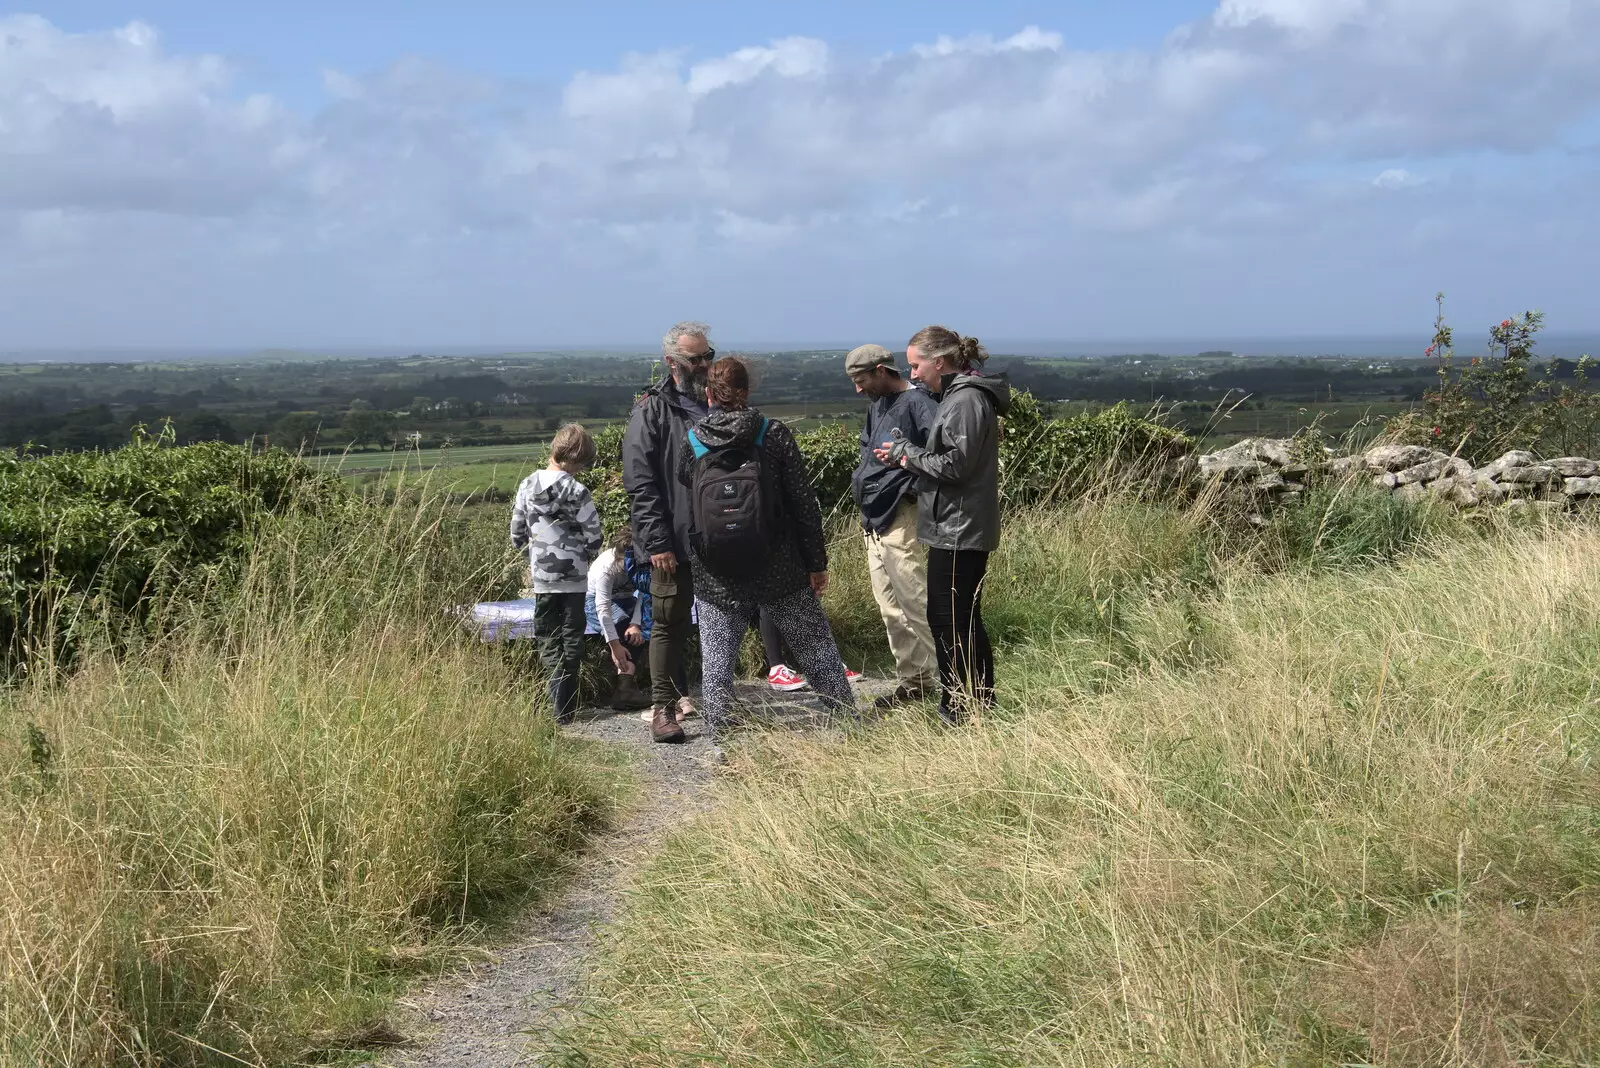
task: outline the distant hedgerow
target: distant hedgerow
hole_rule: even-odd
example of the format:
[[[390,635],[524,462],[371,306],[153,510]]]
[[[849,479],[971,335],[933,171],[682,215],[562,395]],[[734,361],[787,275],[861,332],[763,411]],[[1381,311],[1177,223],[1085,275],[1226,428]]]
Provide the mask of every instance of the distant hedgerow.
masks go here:
[[[1002,491],[1008,506],[1057,500],[1101,482],[1110,471],[1153,470],[1160,462],[1188,451],[1194,443],[1189,436],[1157,421],[1138,415],[1130,405],[1118,404],[1103,411],[1060,420],[1049,420],[1029,391],[1017,391],[1005,420],[1001,448]],[[859,434],[855,427],[836,422],[794,434],[824,512],[846,506],[851,502],[852,474],[859,460]],[[626,427],[612,423],[595,434],[598,450],[594,467],[584,476],[609,531],[628,520],[628,499],[621,480],[621,442]]]

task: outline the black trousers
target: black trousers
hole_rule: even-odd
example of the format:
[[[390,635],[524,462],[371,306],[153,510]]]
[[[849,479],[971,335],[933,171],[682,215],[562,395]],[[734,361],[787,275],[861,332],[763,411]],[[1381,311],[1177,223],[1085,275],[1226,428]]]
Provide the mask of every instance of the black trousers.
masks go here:
[[[933,636],[942,691],[939,712],[948,723],[965,719],[974,705],[989,707],[994,704],[994,666],[992,648],[981,615],[982,584],[986,573],[988,552],[973,550],[949,550],[929,548],[927,618]]]
[[[764,657],[768,671],[779,664],[790,665],[794,659],[788,655],[782,635],[767,608],[762,605],[758,619],[758,628],[763,646]]]
[[[559,723],[571,722],[576,712],[585,627],[584,592],[570,593],[541,593],[535,595],[535,643],[549,677],[548,690],[552,713]]]

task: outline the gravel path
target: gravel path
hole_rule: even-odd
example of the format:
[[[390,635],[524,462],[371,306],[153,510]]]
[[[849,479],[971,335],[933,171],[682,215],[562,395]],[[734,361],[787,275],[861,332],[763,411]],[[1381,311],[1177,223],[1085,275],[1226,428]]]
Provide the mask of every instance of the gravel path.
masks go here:
[[[712,745],[698,716],[685,723],[688,741],[675,745],[654,745],[638,713],[588,709],[567,729],[573,734],[627,748],[635,758],[642,781],[637,805],[613,831],[596,842],[580,861],[572,883],[541,910],[527,917],[492,953],[492,959],[430,983],[400,1002],[413,1018],[403,1029],[420,1036],[416,1044],[382,1062],[400,1068],[505,1068],[540,1064],[544,1036],[573,1008],[572,996],[582,976],[597,930],[630,904],[624,892],[633,873],[652,856],[661,839],[682,817],[706,807],[705,787],[715,772]],[[807,692],[777,695],[761,683],[739,684],[739,699],[746,709],[795,730],[815,730],[821,722],[816,699]],[[893,685],[867,681],[857,686],[858,697],[869,698],[888,691]]]

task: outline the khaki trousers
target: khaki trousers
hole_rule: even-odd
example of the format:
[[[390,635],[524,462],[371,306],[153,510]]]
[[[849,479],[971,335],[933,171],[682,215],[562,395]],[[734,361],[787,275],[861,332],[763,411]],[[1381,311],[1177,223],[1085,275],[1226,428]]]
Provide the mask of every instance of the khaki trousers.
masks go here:
[[[916,537],[917,507],[913,497],[901,502],[888,531],[881,535],[868,531],[864,536],[873,592],[885,625],[899,683],[911,689],[934,689],[938,679],[935,650],[927,616],[927,553]]]

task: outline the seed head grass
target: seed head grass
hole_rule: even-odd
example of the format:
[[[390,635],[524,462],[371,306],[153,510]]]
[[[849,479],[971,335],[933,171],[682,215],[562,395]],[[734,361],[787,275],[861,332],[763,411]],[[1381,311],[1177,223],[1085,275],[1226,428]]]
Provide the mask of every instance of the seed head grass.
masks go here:
[[[1475,533],[1440,521],[1399,519],[1407,548],[1382,535],[1371,567],[1338,532],[1395,531],[1333,513],[1325,537],[1245,546],[1218,533],[1217,517],[1109,499],[1084,508],[1013,518],[984,599],[1000,633],[1000,708],[964,729],[940,730],[912,709],[864,731],[808,738],[757,732],[742,739],[710,811],[678,831],[642,879],[588,986],[588,1014],[564,1034],[567,1064],[891,1065],[1590,1064],[1600,1041],[1592,950],[1600,785],[1593,761],[1600,715],[1600,530],[1575,524]],[[860,597],[859,579],[843,578],[840,596]]]
[[[264,527],[237,573],[194,577],[193,587],[152,611],[155,624],[113,648],[82,650],[72,669],[38,673],[0,701],[0,1064],[62,1066],[320,1063],[345,1048],[396,1038],[386,1008],[406,978],[455,960],[499,912],[552,886],[585,835],[606,819],[622,777],[601,755],[561,738],[543,708],[542,687],[475,643],[443,610],[484,595],[498,582],[503,536],[432,502],[404,509],[352,503],[345,512],[292,517]]]

